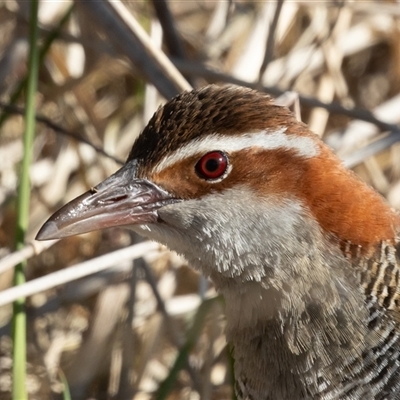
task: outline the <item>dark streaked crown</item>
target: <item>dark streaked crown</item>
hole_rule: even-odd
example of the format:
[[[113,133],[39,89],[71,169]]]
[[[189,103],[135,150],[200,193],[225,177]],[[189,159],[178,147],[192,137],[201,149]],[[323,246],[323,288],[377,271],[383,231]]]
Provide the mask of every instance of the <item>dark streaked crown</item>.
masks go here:
[[[174,151],[196,138],[206,134],[217,133],[225,135],[234,135],[238,133],[251,132],[272,127],[276,129],[278,124],[283,121],[286,125],[294,119],[289,111],[282,107],[273,105],[271,98],[267,95],[247,88],[232,86],[219,87],[214,84],[197,90],[181,93],[157,110],[142,133],[135,142],[127,160],[137,159],[140,167],[146,165],[146,170],[162,159],[165,155]]]

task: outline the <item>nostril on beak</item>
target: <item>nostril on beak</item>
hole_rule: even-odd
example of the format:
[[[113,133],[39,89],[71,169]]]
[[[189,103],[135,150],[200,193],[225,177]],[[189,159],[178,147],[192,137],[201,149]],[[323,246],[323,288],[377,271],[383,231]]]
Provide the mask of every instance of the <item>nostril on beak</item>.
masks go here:
[[[112,204],[128,199],[128,195],[124,194],[125,195],[114,196],[101,201],[101,203],[106,204]]]

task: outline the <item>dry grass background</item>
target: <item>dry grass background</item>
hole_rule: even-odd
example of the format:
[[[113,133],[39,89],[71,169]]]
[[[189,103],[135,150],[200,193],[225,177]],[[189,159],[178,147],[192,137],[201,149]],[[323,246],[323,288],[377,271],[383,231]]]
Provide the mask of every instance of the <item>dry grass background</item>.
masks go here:
[[[29,240],[33,238],[44,220],[61,205],[100,181],[118,168],[118,160],[125,160],[132,143],[158,105],[185,87],[230,83],[249,85],[277,97],[288,91],[298,92],[302,119],[336,151],[366,181],[377,189],[396,209],[400,207],[400,132],[397,125],[400,121],[400,4],[394,1],[168,1],[163,0],[119,2],[87,0],[75,3],[70,18],[60,29],[60,21],[73,2],[42,2],[40,9],[40,35],[42,45],[55,29],[59,31],[45,55],[40,71],[37,109],[42,119],[38,122],[31,173],[32,184]],[[223,334],[224,324],[223,308],[210,283],[193,271],[176,255],[157,248],[136,259],[112,257],[112,268],[36,293],[28,298],[28,388],[31,399],[61,399],[65,375],[73,399],[232,399],[230,357]],[[8,0],[0,2],[0,100],[10,113],[0,121],[0,291],[12,286],[12,266],[21,253],[13,254],[16,192],[22,149],[23,120],[19,113],[24,106],[23,94],[12,104],[13,95],[26,74],[28,13],[29,2]],[[123,229],[112,229],[63,240],[45,248],[29,242],[22,255],[29,258],[26,274],[29,281],[139,242],[140,238]],[[5,305],[0,308],[0,399],[9,399],[11,387],[11,305]],[[182,362],[168,394],[159,392],[177,359]],[[144,28],[151,40],[137,30],[137,26]]]

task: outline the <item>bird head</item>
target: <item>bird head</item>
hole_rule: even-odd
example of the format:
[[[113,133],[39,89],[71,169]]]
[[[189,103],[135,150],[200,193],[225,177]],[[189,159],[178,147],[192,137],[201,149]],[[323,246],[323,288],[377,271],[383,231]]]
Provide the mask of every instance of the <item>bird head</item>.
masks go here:
[[[366,249],[380,240],[393,238],[394,217],[380,197],[341,165],[340,161],[322,141],[303,124],[297,121],[287,108],[275,105],[268,95],[244,88],[208,86],[201,89],[183,93],[168,102],[156,112],[134,144],[125,165],[117,172],[98,185],[61,208],[43,226],[37,236],[38,240],[54,239],[115,226],[128,225],[141,234],[166,245],[186,257],[191,264],[210,276],[239,277],[245,280],[257,280],[267,273],[257,267],[268,257],[271,264],[279,265],[284,258],[288,264],[301,245],[306,253],[310,244],[329,241],[339,243],[348,242]]]

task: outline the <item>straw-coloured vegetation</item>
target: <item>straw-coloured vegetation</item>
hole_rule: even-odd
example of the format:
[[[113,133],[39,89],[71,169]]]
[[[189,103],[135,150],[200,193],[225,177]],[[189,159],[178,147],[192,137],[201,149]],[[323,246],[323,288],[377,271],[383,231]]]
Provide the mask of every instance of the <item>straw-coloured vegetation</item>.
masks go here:
[[[232,399],[232,361],[224,334],[224,306],[210,282],[189,267],[179,256],[124,229],[116,228],[51,242],[34,242],[34,237],[45,220],[63,204],[102,181],[124,162],[134,141],[159,105],[179,92],[211,83],[244,85],[264,91],[291,107],[306,124],[341,156],[345,164],[383,195],[393,207],[400,209],[400,5],[390,1],[351,2],[261,1],[169,1],[129,2],[87,0],[83,2],[42,2],[39,7],[37,92],[33,99],[37,115],[30,167],[29,226],[22,246],[16,246],[17,202],[24,150],[25,114],[30,101],[26,83],[30,70],[31,2],[7,1],[0,5],[0,389],[0,400],[12,399],[14,357],[12,349],[12,301],[26,296],[27,392],[31,400],[71,398],[75,400],[94,399]],[[12,289],[14,267],[24,260],[27,283]]]

